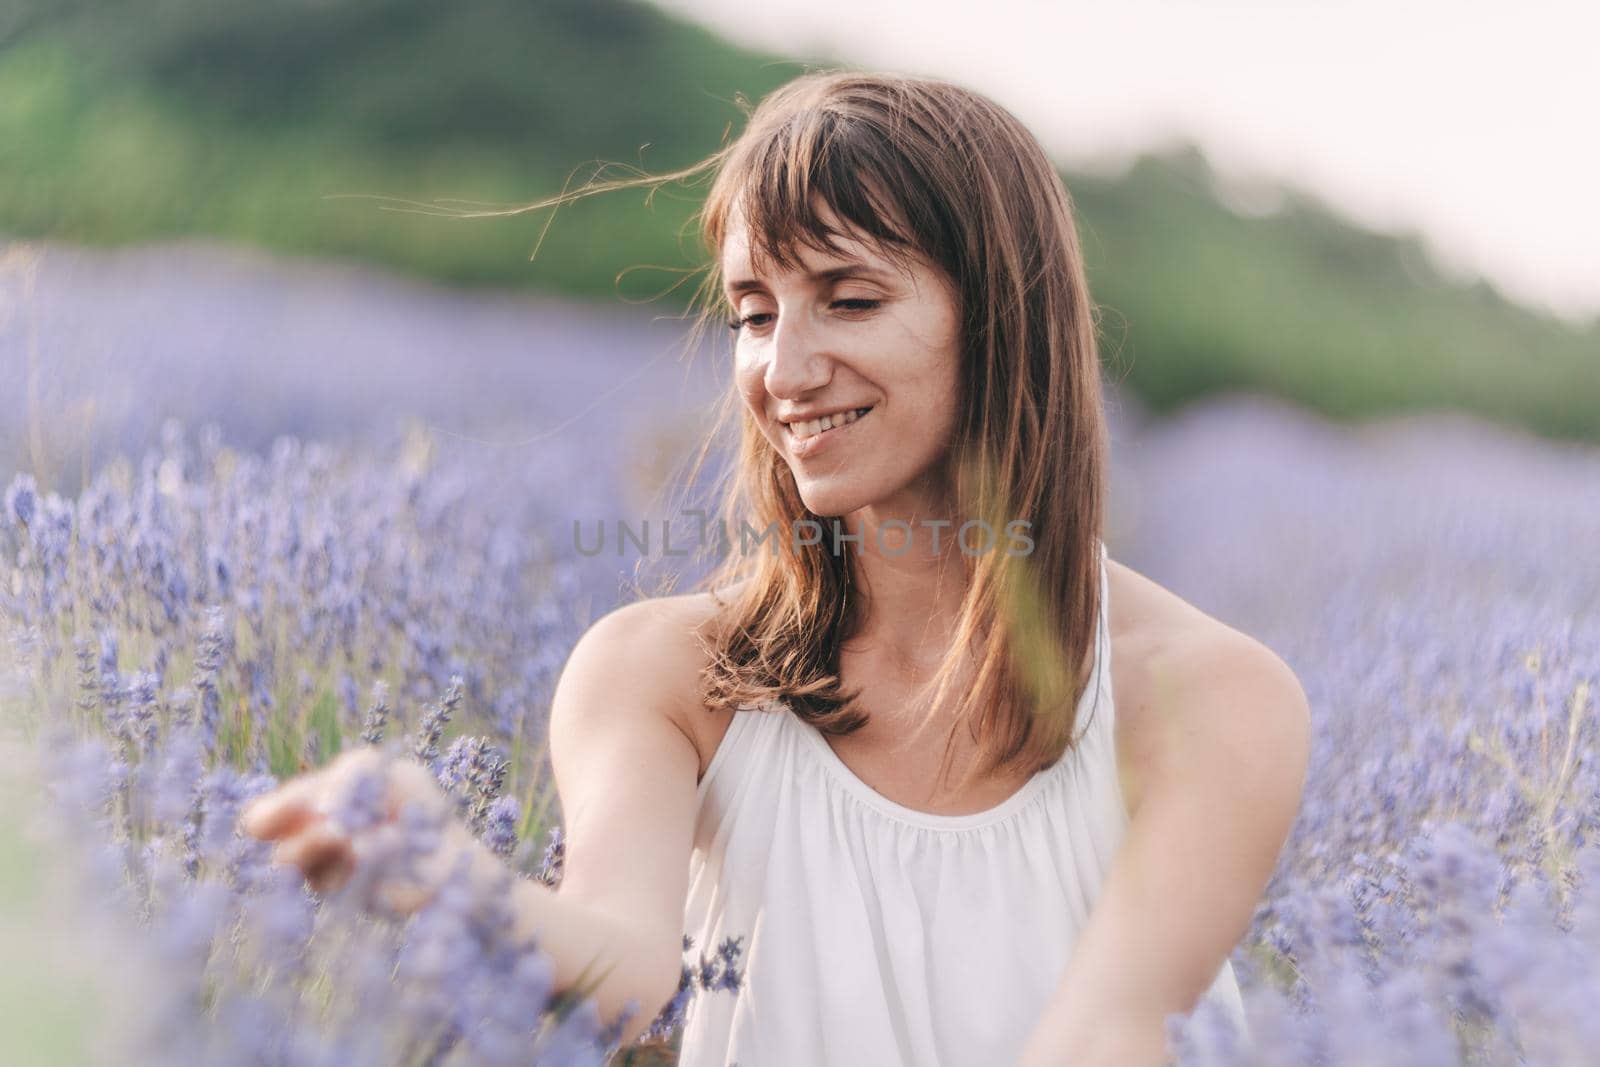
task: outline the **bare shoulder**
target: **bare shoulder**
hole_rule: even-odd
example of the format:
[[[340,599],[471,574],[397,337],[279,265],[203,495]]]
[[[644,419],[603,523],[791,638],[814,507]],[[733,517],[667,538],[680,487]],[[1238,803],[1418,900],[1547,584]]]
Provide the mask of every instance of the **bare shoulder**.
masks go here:
[[[615,608],[591,624],[580,639],[569,660],[569,667],[603,673],[618,698],[611,703],[624,714],[662,714],[694,744],[702,759],[708,732],[700,697],[702,672],[708,662],[704,642],[723,607],[711,593],[700,592],[645,598]]]
[[[1308,703],[1298,678],[1284,660],[1262,642],[1214,618],[1152,580],[1122,564],[1110,560],[1108,572],[1116,746],[1120,780],[1130,813],[1136,811],[1153,778],[1167,772],[1169,763],[1201,751],[1230,754],[1223,758],[1304,760],[1310,732]]]

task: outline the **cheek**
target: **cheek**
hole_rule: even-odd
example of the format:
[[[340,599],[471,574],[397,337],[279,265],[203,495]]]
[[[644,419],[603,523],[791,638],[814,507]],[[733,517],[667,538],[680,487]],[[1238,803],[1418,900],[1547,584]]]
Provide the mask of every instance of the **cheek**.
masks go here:
[[[891,389],[890,395],[899,401],[895,413],[896,431],[909,447],[913,441],[918,452],[930,454],[938,451],[954,433],[961,417],[958,367],[954,358],[924,352],[922,365],[903,379],[905,387],[897,392]]]
[[[733,380],[735,391],[745,405],[759,412],[763,407],[766,395],[764,384],[764,377],[758,364],[749,360],[741,360],[736,356]]]
[[[898,392],[916,408],[919,416],[929,423],[942,422],[946,414],[956,408],[959,395],[959,369],[954,355],[945,351],[923,347],[911,350],[893,371],[893,379],[900,383],[899,389],[890,388],[891,393]]]
[[[747,420],[756,435],[766,439],[769,444],[776,448],[778,444],[773,435],[781,429],[769,423],[767,416],[768,395],[764,383],[764,377],[759,366],[740,366],[735,369],[733,387],[734,399],[743,411],[743,419]]]

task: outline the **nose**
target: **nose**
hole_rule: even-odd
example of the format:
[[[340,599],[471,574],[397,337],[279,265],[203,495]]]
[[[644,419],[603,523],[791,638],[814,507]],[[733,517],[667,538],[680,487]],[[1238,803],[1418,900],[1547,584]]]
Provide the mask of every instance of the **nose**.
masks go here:
[[[803,313],[780,315],[768,348],[769,360],[764,373],[764,384],[769,394],[779,399],[795,399],[826,385],[831,378],[832,363],[812,324],[806,321]]]

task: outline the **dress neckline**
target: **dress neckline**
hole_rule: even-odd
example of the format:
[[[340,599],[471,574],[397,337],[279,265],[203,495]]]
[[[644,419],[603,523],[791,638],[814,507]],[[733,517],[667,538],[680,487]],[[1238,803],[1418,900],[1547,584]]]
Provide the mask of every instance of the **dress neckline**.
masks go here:
[[[1097,616],[1094,660],[1090,676],[1077,705],[1079,737],[1055,763],[1038,771],[1009,796],[995,805],[977,812],[953,815],[928,812],[901,804],[882,794],[862,780],[833,749],[821,731],[797,714],[785,699],[773,700],[777,712],[785,718],[816,753],[824,766],[853,796],[890,818],[926,829],[939,830],[969,830],[1001,823],[1027,804],[1079,754],[1087,731],[1081,723],[1104,687],[1103,671],[1109,637],[1107,619],[1108,582],[1106,572],[1106,549],[1102,541],[1100,557],[1100,609]]]
[[[827,770],[856,798],[890,818],[927,829],[940,830],[967,830],[1002,822],[1032,799],[1072,755],[1071,749],[1049,767],[1038,771],[1008,797],[991,807],[977,812],[951,815],[928,812],[898,803],[870,786],[855,773],[832,748],[819,730],[801,717],[784,701],[777,701],[777,713],[784,716],[815,751]]]

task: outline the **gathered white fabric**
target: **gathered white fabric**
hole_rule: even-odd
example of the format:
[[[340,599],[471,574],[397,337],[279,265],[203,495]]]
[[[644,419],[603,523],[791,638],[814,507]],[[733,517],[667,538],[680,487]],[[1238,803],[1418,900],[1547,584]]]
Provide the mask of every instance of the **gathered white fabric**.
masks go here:
[[[1001,804],[979,813],[945,816],[916,811],[882,796],[855,775],[815,729],[781,702],[737,710],[701,782],[685,916],[689,961],[703,962],[710,987],[693,990],[682,1036],[680,1067],[1003,1067],[1015,1063],[1061,977],[1128,824],[1115,761],[1105,547],[1102,543],[1095,669],[1078,706],[1078,743]],[[1230,962],[1224,963],[1207,994],[1244,1027],[1243,1004]]]

